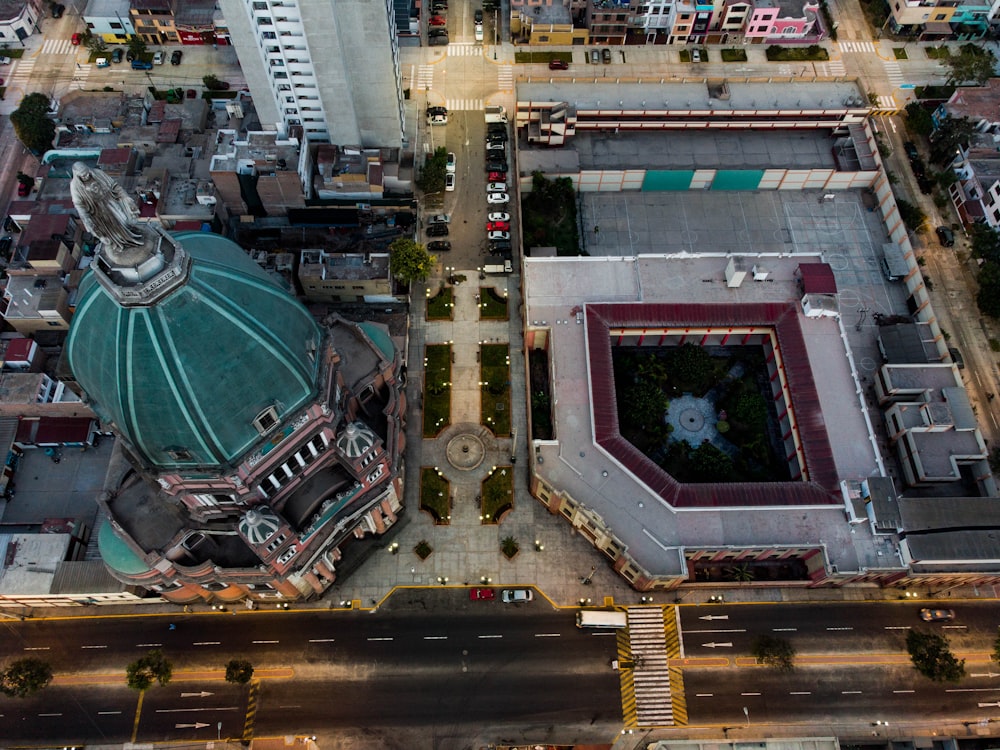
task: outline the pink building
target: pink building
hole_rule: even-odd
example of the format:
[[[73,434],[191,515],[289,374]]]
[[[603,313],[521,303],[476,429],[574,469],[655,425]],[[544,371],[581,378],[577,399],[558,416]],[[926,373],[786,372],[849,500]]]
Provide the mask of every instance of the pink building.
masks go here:
[[[819,4],[810,0],[756,0],[754,8],[747,21],[745,37],[754,43],[790,41],[816,36],[822,31],[817,21]]]

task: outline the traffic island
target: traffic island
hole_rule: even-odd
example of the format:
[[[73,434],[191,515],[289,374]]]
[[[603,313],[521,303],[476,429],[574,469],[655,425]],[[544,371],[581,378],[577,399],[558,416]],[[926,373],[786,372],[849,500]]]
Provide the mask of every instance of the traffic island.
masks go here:
[[[421,476],[420,509],[426,512],[433,518],[436,525],[449,525],[451,520],[450,505],[450,484],[436,467],[422,467]]]
[[[481,349],[481,423],[492,430],[494,435],[505,437],[510,435],[511,429],[509,385],[510,380],[509,357],[509,346],[505,344],[482,344]]]
[[[444,429],[450,425],[450,382],[452,356],[450,344],[431,344],[426,347],[424,362],[425,378],[423,393],[423,434],[425,438],[434,438]]]
[[[480,498],[481,510],[480,520],[482,524],[487,525],[499,524],[507,513],[513,510],[514,505],[513,486],[513,465],[493,467],[492,472],[482,481]],[[513,556],[508,554],[508,558]]]

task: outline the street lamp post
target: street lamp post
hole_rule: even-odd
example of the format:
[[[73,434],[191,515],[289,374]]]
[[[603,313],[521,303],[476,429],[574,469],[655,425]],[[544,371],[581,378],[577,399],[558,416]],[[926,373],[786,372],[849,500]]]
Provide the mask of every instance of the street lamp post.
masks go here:
[[[746,727],[749,728],[750,726],[749,711],[748,707],[744,706],[743,708],[743,712],[746,718]]]

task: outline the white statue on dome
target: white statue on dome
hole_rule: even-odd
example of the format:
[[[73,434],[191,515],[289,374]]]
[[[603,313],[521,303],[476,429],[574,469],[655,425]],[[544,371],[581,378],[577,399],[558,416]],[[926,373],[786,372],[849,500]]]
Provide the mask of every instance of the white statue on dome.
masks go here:
[[[137,221],[139,214],[136,204],[116,181],[99,169],[93,169],[81,162],[75,162],[72,168],[71,195],[75,207],[88,231],[102,241],[102,252],[114,265],[129,265],[148,256],[147,246],[150,239],[148,230]]]

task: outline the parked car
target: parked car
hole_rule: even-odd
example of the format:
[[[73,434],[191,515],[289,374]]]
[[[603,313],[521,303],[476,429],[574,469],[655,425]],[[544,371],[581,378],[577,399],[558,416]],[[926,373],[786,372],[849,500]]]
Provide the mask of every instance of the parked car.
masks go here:
[[[151,70],[153,66],[152,62],[136,59],[131,61],[131,66],[133,70]]]
[[[451,250],[451,242],[444,240],[437,240],[427,243],[427,251],[433,253],[447,252]]]
[[[27,183],[23,182],[18,182],[17,195],[20,197],[26,197],[30,195],[31,189],[31,185]]]
[[[953,247],[955,241],[954,234],[951,228],[944,226],[938,226],[936,229],[936,233],[938,237],[940,244],[945,247]]]
[[[488,232],[498,231],[505,232],[509,232],[510,226],[508,222],[504,221],[497,221],[493,222],[488,222],[486,226]]]
[[[566,61],[559,59],[554,59],[549,61],[548,66],[550,70],[568,70],[569,65]]]
[[[481,24],[483,21],[483,11],[480,9],[476,9],[474,12],[474,22],[477,24]]]
[[[448,37],[448,32],[446,28],[437,27],[435,28],[431,28],[428,33],[430,38],[445,36],[443,37]]]
[[[441,237],[448,236],[449,232],[448,224],[432,224],[427,227],[426,232],[427,236],[432,237]]]
[[[438,215],[433,215],[428,218],[428,224],[449,224],[451,221],[451,216],[448,214],[436,214]]]
[[[701,53],[699,49],[695,49],[691,51],[691,63],[701,63]]]
[[[456,186],[456,175],[453,173],[447,173],[445,177],[445,191],[451,192],[455,190]]]
[[[183,54],[181,50],[176,50],[172,52],[170,61],[172,65],[180,65],[182,60]]]
[[[487,192],[506,192],[507,188],[506,183],[498,182],[492,182],[487,184],[486,188]]]
[[[612,60],[611,59],[611,52],[609,48],[603,48],[601,51],[601,56],[603,64],[610,64]]]
[[[429,46],[446,46],[450,43],[447,34],[441,35],[435,35],[431,34],[428,41]]]
[[[489,250],[491,254],[509,257],[512,251],[512,245],[510,240],[494,240],[489,242]]]
[[[129,48],[126,52],[126,61],[131,62],[135,60],[135,56],[134,52],[130,49]]]
[[[157,65],[161,65],[165,63],[166,56],[164,51],[160,50],[154,53],[153,60],[153,64]]]
[[[961,370],[965,368],[964,358],[961,353],[957,348],[953,347],[949,347],[948,350],[951,357],[955,365]]]
[[[489,182],[506,182],[506,178],[507,174],[505,171],[494,171],[488,173],[488,178],[487,178]]]
[[[105,68],[110,66],[110,62],[108,58],[102,57],[96,58],[96,68]]]
[[[903,145],[904,145],[904,150],[909,160],[913,160],[919,158],[919,153],[916,146],[914,142],[910,141],[906,141]]]
[[[503,154],[494,152],[488,155],[488,159],[486,163],[486,169],[488,172],[499,171],[507,172],[507,165],[506,160],[502,158]]]
[[[71,44],[74,46],[79,46],[82,42],[82,35],[79,33],[73,33],[71,37]]]
[[[447,156],[446,165],[446,171],[452,173],[456,172],[456,168],[457,164],[456,156],[453,152],[448,152]]]
[[[510,222],[510,214],[503,212],[492,212],[494,213],[489,213],[487,219],[491,222]]]
[[[438,2],[433,4],[432,8],[432,12],[436,14],[443,12],[447,12],[448,8],[448,3]]]
[[[470,600],[475,601],[487,601],[495,599],[495,591],[491,588],[471,588],[469,594]]]
[[[474,28],[474,41],[479,42],[484,42],[484,32],[482,24],[476,24]]]
[[[590,60],[591,64],[599,64],[601,59],[601,55],[600,50],[596,49],[592,49],[590,52]]]
[[[59,19],[64,15],[66,7],[62,4],[55,4],[51,6],[51,17],[54,19]]]
[[[6,235],[0,239],[0,253],[5,254],[9,251],[13,243],[12,237],[10,235]]]
[[[122,48],[116,48],[112,52],[111,57],[112,63],[119,63],[123,60],[124,54]]]
[[[504,142],[498,141],[491,141],[486,143],[487,159],[491,156],[491,152],[499,152],[502,156],[506,147]]]
[[[11,63],[12,61],[10,57],[4,56],[0,56],[0,65],[6,65]]]
[[[501,594],[501,598],[504,603],[512,603],[529,602],[533,600],[533,592],[528,589],[504,589]]]
[[[435,15],[431,17],[429,21],[429,25],[433,27],[441,27],[447,25],[447,21],[444,17]]]
[[[509,195],[506,193],[487,193],[487,203],[492,205],[499,204],[505,204],[509,203]]]
[[[954,610],[948,609],[935,609],[925,608],[920,610],[920,616],[923,621],[928,622],[932,622],[951,621],[955,619],[955,614]]]
[[[506,240],[510,240],[510,233],[505,231],[489,231],[487,237],[487,239],[491,241]]]

